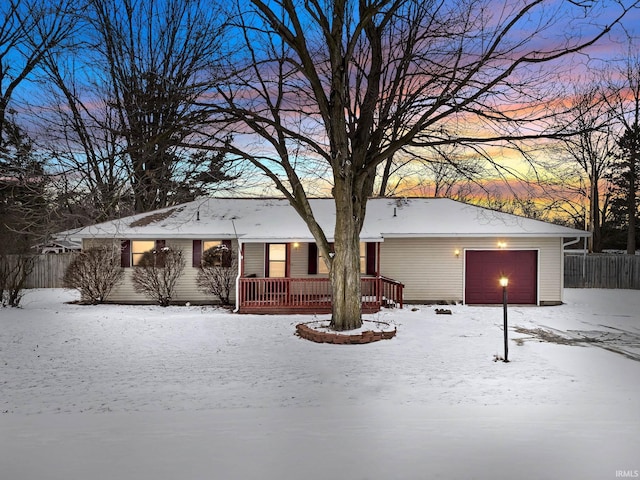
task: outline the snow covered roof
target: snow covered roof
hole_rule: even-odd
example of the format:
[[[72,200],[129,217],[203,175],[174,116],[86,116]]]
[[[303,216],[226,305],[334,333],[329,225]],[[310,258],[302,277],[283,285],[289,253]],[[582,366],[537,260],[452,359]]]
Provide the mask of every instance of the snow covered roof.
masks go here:
[[[82,249],[81,239],[76,240],[68,239],[54,239],[48,242],[35,245],[31,248],[37,249],[41,253],[60,253],[72,251],[78,251]]]
[[[218,239],[239,238],[246,242],[278,242],[311,241],[312,237],[306,225],[286,199],[263,198],[249,199],[225,198],[202,198],[186,204],[128,217],[83,228],[73,235],[85,238],[126,238],[133,239],[182,238],[214,238]],[[591,235],[584,231],[504,213],[444,198],[373,198],[368,201],[366,218],[361,235],[362,241],[382,241],[386,238],[411,237],[582,237]],[[335,215],[334,199],[310,199],[311,206],[318,222],[331,240],[334,231]]]

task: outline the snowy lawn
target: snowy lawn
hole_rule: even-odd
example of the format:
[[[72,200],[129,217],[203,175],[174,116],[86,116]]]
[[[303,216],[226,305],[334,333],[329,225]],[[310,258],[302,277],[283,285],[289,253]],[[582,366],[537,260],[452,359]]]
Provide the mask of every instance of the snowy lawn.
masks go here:
[[[523,479],[565,478],[612,479],[637,474],[640,463],[640,292],[629,290],[584,290],[565,290],[565,305],[554,307],[509,307],[510,363],[493,362],[494,355],[503,355],[502,307],[448,306],[453,315],[435,315],[435,307],[421,306],[383,312],[366,318],[395,323],[399,331],[395,338],[365,345],[314,344],[294,336],[295,324],[313,320],[313,316],[239,316],[213,307],[85,306],[64,303],[77,297],[65,290],[37,290],[27,293],[21,309],[0,309],[0,479],[428,479],[434,478]],[[539,340],[560,338],[559,343]]]

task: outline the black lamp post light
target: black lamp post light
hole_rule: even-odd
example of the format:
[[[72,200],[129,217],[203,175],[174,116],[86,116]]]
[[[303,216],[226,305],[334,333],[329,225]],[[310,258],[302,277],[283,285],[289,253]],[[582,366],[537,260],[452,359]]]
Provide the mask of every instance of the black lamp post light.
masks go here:
[[[507,327],[508,329],[507,312],[507,297],[508,277],[501,277],[499,281],[502,287],[503,291],[503,311],[504,345],[504,363],[509,362],[508,357],[508,334]]]

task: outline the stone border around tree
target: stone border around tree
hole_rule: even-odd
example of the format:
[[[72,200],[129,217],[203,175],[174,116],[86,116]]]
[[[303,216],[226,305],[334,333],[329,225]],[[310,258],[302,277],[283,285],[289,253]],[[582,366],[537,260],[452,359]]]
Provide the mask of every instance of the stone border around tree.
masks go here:
[[[296,325],[296,334],[302,338],[317,343],[342,344],[365,344],[379,341],[385,339],[391,339],[396,335],[397,329],[389,330],[381,330],[377,331],[371,330],[367,330],[357,334],[351,334],[347,332],[327,332],[314,329],[311,325],[321,323],[321,321],[313,321]],[[379,321],[374,321],[373,323],[381,324],[391,328],[390,323]]]

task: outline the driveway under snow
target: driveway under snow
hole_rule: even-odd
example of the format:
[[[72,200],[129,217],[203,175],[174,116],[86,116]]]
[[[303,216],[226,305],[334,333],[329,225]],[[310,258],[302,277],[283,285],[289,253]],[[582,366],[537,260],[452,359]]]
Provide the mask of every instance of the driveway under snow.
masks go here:
[[[77,297],[64,290],[37,290],[28,293],[21,309],[0,309],[0,478],[12,479],[283,479],[564,478],[611,479],[640,471],[640,293],[630,290],[575,290],[566,290],[565,305],[554,307],[509,307],[510,363],[494,362],[494,356],[503,354],[502,308],[451,306],[452,315],[435,315],[435,307],[421,306],[387,311],[368,317],[396,323],[399,332],[393,340],[354,346],[315,344],[294,336],[295,324],[315,318],[310,316],[238,316],[213,307],[87,306],[64,303]]]

